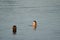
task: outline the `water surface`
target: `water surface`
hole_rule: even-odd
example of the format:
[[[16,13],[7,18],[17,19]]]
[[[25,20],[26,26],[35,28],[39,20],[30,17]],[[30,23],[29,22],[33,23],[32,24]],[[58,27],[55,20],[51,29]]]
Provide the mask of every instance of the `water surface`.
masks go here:
[[[60,40],[60,0],[0,0],[0,40]],[[33,20],[36,20],[38,24],[37,27],[36,31],[35,29],[34,31],[31,25],[32,25]],[[12,26],[15,25],[17,26],[17,31],[16,35],[13,35],[12,30]]]

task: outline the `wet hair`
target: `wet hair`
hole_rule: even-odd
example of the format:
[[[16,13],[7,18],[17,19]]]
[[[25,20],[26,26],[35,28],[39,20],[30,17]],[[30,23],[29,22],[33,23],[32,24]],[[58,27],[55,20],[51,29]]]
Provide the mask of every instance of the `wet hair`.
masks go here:
[[[37,23],[35,19],[33,22]]]
[[[13,25],[13,27],[16,27],[16,25]]]

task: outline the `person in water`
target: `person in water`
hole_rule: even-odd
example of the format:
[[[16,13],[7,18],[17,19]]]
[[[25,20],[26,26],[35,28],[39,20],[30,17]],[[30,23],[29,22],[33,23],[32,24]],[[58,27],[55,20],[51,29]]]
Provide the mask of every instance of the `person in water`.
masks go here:
[[[13,25],[12,31],[13,29],[13,34],[16,34],[17,30],[17,29],[16,25]]]
[[[37,23],[35,19],[32,24],[33,29],[36,29],[37,25]]]

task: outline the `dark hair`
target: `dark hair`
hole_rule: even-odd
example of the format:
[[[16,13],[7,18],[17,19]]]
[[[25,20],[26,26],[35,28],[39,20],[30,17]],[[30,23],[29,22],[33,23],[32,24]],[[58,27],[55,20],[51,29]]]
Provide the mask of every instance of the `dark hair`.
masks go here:
[[[16,27],[16,25],[13,25],[13,27]]]
[[[35,19],[34,21],[36,23],[37,23]]]

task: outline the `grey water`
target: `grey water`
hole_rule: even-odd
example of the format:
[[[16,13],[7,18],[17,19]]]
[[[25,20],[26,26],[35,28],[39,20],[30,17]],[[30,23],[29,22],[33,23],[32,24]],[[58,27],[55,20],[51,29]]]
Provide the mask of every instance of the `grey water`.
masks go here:
[[[0,40],[60,40],[60,0],[0,0]],[[32,25],[33,20],[36,20],[37,22],[37,26],[36,30],[33,30]],[[14,35],[12,32],[12,26],[15,25],[17,26],[17,33]]]

